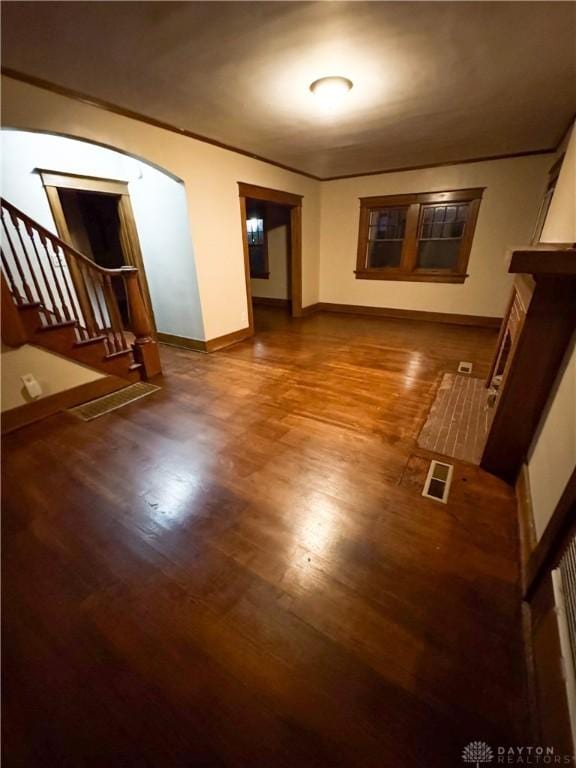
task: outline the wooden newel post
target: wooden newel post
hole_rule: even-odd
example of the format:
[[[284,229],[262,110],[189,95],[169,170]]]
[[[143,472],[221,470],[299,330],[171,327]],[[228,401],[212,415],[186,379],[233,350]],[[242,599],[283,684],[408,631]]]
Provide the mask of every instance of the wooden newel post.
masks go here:
[[[150,378],[162,372],[158,346],[153,337],[153,330],[151,321],[145,305],[139,279],[138,270],[134,267],[122,267],[122,275],[125,285],[132,331],[136,337],[133,345],[134,355],[137,362],[143,365],[145,378]]]
[[[10,346],[17,347],[27,342],[27,335],[18,310],[4,274],[4,272],[1,272],[1,332],[2,342]]]

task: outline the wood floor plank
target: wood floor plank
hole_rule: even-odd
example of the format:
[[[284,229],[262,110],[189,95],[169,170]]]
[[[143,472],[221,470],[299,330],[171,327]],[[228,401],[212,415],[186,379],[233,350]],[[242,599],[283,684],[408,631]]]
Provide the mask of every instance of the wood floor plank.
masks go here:
[[[9,766],[71,765],[82,766],[307,767],[442,768],[461,765],[461,750],[469,740],[522,744],[525,712],[515,501],[512,489],[477,467],[456,461],[450,498],[446,506],[420,496],[432,453],[417,448],[417,439],[444,373],[455,373],[459,360],[471,360],[477,376],[487,373],[496,338],[491,330],[408,321],[321,314],[293,321],[282,310],[257,307],[255,338],[208,356],[164,345],[162,390],[146,400],[85,424],[62,413],[6,437],[3,447],[3,571],[4,765]]]

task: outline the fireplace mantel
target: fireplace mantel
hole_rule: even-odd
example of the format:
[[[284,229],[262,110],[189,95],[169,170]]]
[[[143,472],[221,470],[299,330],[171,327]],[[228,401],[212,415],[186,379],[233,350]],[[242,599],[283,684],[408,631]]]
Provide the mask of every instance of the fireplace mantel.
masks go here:
[[[541,244],[537,246],[514,249],[508,253],[509,272],[517,275],[506,315],[503,321],[496,353],[487,386],[492,386],[496,376],[500,379],[491,426],[481,462],[481,467],[513,483],[526,457],[576,326],[576,246],[572,244]]]

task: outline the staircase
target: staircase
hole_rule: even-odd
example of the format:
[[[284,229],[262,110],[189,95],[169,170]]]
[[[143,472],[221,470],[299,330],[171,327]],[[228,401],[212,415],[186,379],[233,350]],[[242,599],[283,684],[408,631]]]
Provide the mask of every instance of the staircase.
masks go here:
[[[137,267],[128,266],[117,269],[104,269],[43,227],[4,199],[1,212],[2,228],[1,260],[2,264],[2,340],[13,347],[27,342],[43,347],[107,373],[131,381],[145,380],[162,372],[150,315],[144,301]],[[126,297],[129,319],[129,331],[122,320],[118,300],[118,295]]]

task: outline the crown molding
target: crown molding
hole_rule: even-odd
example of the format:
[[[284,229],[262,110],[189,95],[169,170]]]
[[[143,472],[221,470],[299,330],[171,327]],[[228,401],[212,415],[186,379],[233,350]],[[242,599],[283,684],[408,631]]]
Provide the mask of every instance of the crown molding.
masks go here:
[[[2,66],[1,72],[4,76],[57,94],[94,107],[165,130],[247,157],[251,158],[299,175],[319,181],[320,177],[229,144],[187,130],[132,110],[125,108],[113,103],[55,83]]]
[[[2,75],[106,111],[193,139],[282,169],[313,180],[324,182],[349,179],[458,165],[549,154],[556,152],[572,126],[576,117],[573,116],[554,147],[488,156],[456,159],[442,162],[382,169],[324,177],[313,174],[264,157],[257,154],[181,128],[154,118],[101,99],[7,67],[1,67]]]
[[[541,149],[495,155],[460,159],[435,163],[407,166],[356,173],[325,177],[320,180],[325,181],[333,181],[388,174],[445,167],[451,166],[517,158],[529,156],[541,155],[554,153],[556,150],[552,148]]]

